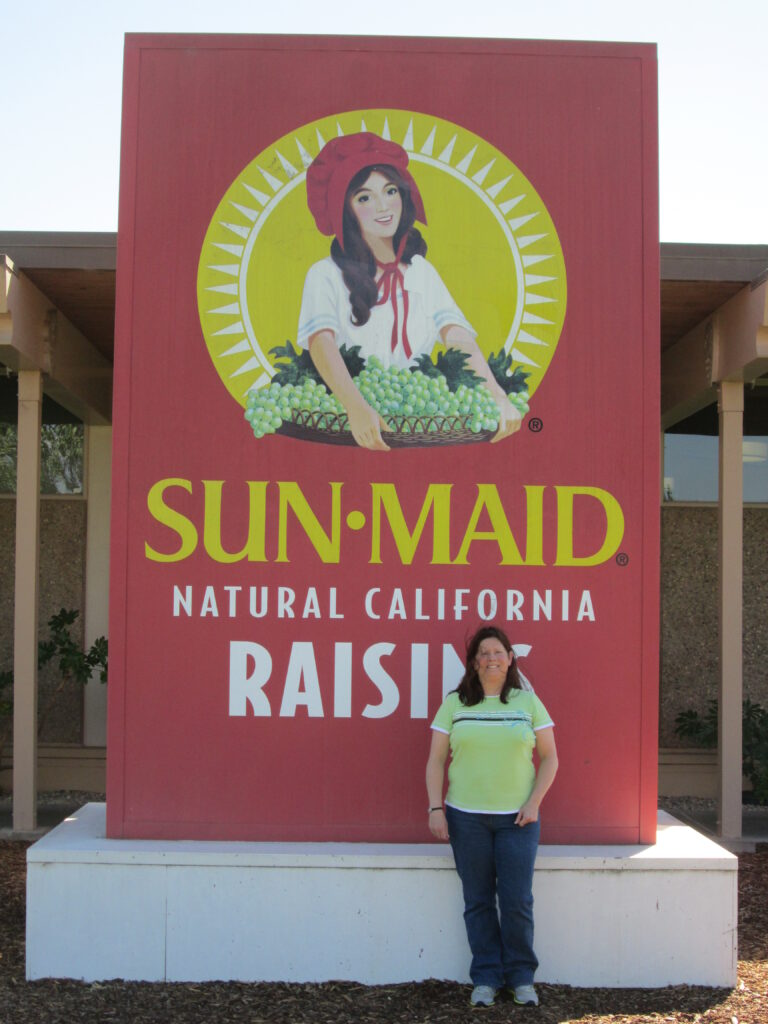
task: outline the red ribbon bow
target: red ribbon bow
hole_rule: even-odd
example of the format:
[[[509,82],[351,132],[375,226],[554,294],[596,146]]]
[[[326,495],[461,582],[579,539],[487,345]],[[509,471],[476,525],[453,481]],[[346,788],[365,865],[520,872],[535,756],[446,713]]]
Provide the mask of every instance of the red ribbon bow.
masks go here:
[[[412,353],[407,333],[407,323],[409,304],[408,293],[405,288],[404,275],[400,267],[400,263],[408,236],[404,236],[399,245],[397,253],[394,261],[386,264],[376,261],[378,266],[383,272],[378,282],[380,297],[375,304],[383,305],[391,301],[394,317],[391,339],[391,351],[395,351],[398,339],[399,316],[397,298],[398,285],[403,297],[403,306],[404,318],[402,328],[402,338],[403,350],[407,359],[411,359]]]

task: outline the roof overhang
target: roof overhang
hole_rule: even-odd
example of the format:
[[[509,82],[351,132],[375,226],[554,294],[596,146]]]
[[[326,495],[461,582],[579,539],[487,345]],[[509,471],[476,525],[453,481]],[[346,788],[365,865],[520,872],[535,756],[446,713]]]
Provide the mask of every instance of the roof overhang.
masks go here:
[[[754,332],[765,324],[760,321],[761,297],[768,273],[768,246],[671,243],[661,244],[661,293],[662,405],[667,419],[679,418],[683,408],[693,411],[714,400],[713,380],[717,380],[718,365],[728,368],[729,377],[739,373],[734,361],[745,360],[744,380],[766,372],[761,360],[762,335],[754,345]],[[116,233],[0,232],[0,253],[8,254],[16,268],[111,366],[113,361],[116,252]],[[665,399],[664,385],[673,380],[684,380],[697,397],[687,396],[682,405],[674,395]],[[721,346],[709,352],[708,330],[712,334],[714,314],[719,314]],[[736,334],[742,339],[737,353],[732,340]],[[746,317],[740,329],[736,323]]]

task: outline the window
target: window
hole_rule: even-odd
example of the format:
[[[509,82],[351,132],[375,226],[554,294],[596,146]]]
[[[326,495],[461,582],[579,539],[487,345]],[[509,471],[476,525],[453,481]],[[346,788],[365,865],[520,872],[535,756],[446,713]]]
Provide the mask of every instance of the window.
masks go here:
[[[83,493],[84,460],[84,425],[75,417],[47,396],[43,396],[42,409],[41,450],[41,493],[47,495]],[[16,490],[17,441],[17,410],[18,406],[16,377],[12,374],[0,378],[0,494],[14,494]]]
[[[698,434],[664,433],[664,466],[663,501],[718,502],[718,437]]]
[[[671,428],[664,436],[663,501],[668,502],[718,502],[718,417],[716,405],[711,405]],[[768,378],[761,378],[751,384],[745,385],[744,434],[742,451],[743,485],[743,499],[745,503],[768,503]]]

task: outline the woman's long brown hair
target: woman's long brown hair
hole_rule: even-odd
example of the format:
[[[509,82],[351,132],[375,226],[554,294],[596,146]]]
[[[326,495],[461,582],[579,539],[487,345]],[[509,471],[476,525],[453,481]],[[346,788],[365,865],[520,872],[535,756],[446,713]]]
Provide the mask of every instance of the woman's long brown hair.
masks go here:
[[[495,626],[486,626],[477,630],[466,644],[465,672],[459,685],[456,690],[463,705],[468,706],[479,704],[485,696],[475,665],[478,649],[483,640],[492,638],[498,640],[509,654],[512,650],[511,643],[503,630]],[[517,661],[514,656],[508,668],[505,682],[500,693],[501,703],[507,703],[509,692],[514,689],[521,690],[522,688],[517,666]]]

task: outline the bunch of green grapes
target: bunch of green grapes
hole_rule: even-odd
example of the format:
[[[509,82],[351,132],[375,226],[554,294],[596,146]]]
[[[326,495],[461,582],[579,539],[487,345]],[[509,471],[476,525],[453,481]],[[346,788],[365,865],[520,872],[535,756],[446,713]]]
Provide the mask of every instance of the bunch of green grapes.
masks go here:
[[[529,392],[524,390],[520,392],[507,394],[507,396],[512,405],[521,413],[521,417],[529,412]]]
[[[414,371],[392,367],[385,370],[376,358],[372,357],[356,379],[357,386],[365,400],[385,418],[389,416],[409,417],[414,416],[459,415],[454,394],[450,391],[445,376],[429,377],[418,370]]]
[[[444,375],[429,376],[418,370],[399,369],[394,367],[386,368],[373,356],[356,379],[364,399],[403,433],[451,431],[465,422],[473,433],[498,429],[499,411],[496,402],[483,382],[471,387],[462,383],[452,392]],[[527,402],[512,394],[509,399],[522,414],[528,411]]]
[[[275,433],[283,424],[301,418],[301,414],[311,414],[312,426],[325,427],[339,431],[346,425],[346,413],[338,399],[327,391],[324,385],[306,376],[299,385],[273,383],[261,389],[249,391],[246,405],[245,418],[250,424],[256,438],[261,438],[268,434]]]
[[[429,376],[418,370],[392,367],[386,368],[373,356],[354,380],[363,397],[394,429],[403,433],[449,432],[464,424],[474,433],[497,430],[499,422],[499,408],[484,382],[472,387],[462,383],[452,392],[444,375]],[[342,403],[322,384],[311,377],[304,377],[299,385],[274,383],[248,393],[245,416],[257,438],[276,432],[284,422],[303,422],[318,429],[343,430],[349,425]],[[509,400],[523,415],[528,412],[528,392],[509,394]]]

